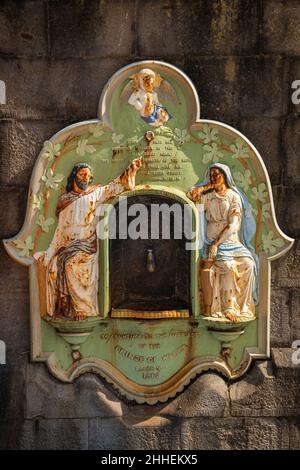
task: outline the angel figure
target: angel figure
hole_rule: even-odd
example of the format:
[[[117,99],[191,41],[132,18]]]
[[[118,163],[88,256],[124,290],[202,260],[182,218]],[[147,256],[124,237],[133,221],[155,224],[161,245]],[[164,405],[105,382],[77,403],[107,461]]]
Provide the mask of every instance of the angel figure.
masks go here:
[[[163,79],[159,74],[150,69],[142,69],[141,71],[131,77],[131,81],[124,89],[122,96],[130,94],[128,101],[129,104],[135,107],[136,110],[139,111],[141,118],[148,124],[154,127],[159,127],[165,124],[172,116],[167,110],[159,101],[157,92],[153,90],[160,88],[161,96],[164,95],[175,102],[177,99],[175,91],[167,81]]]

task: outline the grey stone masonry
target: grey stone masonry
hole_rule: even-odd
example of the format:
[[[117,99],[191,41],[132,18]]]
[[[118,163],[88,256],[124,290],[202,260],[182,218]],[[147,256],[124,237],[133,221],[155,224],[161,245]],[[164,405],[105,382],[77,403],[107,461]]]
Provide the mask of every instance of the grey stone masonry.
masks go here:
[[[105,0],[2,0],[0,6],[0,79],[6,83],[7,103],[0,106],[0,237],[10,237],[18,232],[24,220],[30,176],[43,142],[63,127],[78,121],[96,117],[99,97],[105,82],[121,67],[136,60],[151,59],[163,60],[181,68],[195,84],[201,103],[201,117],[222,121],[237,128],[249,138],[261,153],[270,176],[279,225],[284,232],[299,240],[300,233],[300,104],[292,104],[292,82],[300,79],[300,4],[297,0]],[[85,373],[72,384],[61,383],[50,375],[44,363],[30,363],[30,337],[27,269],[12,261],[0,245],[0,339],[6,341],[7,363],[0,366],[0,449],[300,449],[300,366],[292,363],[292,342],[300,339],[300,245],[297,239],[292,249],[285,257],[272,263],[271,319],[270,325],[271,357],[266,361],[256,361],[239,381],[229,382],[216,373],[208,372],[199,376],[179,395],[166,403],[152,406],[129,403],[97,376]]]

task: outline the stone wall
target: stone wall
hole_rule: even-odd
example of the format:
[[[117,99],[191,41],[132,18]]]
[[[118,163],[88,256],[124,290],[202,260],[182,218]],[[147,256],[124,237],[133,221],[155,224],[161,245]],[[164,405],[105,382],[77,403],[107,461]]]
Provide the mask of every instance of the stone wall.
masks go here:
[[[223,121],[244,132],[262,154],[272,182],[279,225],[285,233],[295,238],[300,236],[300,162],[298,146],[300,142],[299,107],[291,103],[291,82],[300,78],[300,5],[298,0],[73,0],[2,0],[0,7],[0,77],[7,85],[7,105],[0,105],[0,237],[9,237],[17,233],[23,223],[30,175],[42,142],[64,126],[96,116],[98,99],[103,86],[115,71],[130,62],[146,59],[164,60],[178,66],[193,80],[200,96],[203,117]],[[248,374],[238,382],[230,383],[215,373],[206,373],[199,377],[180,395],[166,404],[151,407],[126,403],[96,376],[86,374],[71,384],[62,384],[50,376],[44,364],[30,363],[30,343],[27,270],[10,259],[1,246],[0,293],[1,297],[0,336],[7,344],[7,365],[0,365],[0,448],[50,449],[141,449],[275,449],[300,448],[300,367],[291,365],[292,341],[300,338],[300,245],[297,241],[289,254],[273,264],[271,327],[272,359],[254,363]]]

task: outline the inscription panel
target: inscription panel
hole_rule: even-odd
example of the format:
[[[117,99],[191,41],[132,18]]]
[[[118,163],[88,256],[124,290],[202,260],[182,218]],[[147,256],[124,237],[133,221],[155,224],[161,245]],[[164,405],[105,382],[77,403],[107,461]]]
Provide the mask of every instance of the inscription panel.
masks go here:
[[[108,332],[99,334],[100,343],[104,345],[113,344],[112,356],[116,365],[120,360],[123,366],[123,370],[126,370],[128,378],[133,379],[140,384],[154,385],[168,379],[177,370],[179,365],[182,367],[196,356],[199,345],[199,339],[202,330],[197,327],[192,327],[184,320],[184,324],[176,326],[176,320],[171,321],[175,323],[175,327],[166,328],[168,321],[161,320],[161,324],[152,327],[149,332],[138,331],[134,331],[128,326],[125,330],[123,325],[119,323],[117,327]]]

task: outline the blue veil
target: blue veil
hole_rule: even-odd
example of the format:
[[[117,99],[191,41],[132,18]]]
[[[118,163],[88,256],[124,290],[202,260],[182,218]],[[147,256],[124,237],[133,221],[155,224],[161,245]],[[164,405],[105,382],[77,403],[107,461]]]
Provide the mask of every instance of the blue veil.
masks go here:
[[[253,209],[245,193],[241,189],[237,187],[232,177],[230,169],[227,165],[219,163],[212,163],[207,169],[204,181],[197,183],[194,187],[205,185],[210,182],[210,172],[211,168],[217,168],[224,174],[228,187],[240,196],[242,207],[242,216],[240,234],[241,242],[248,252],[246,254],[254,261],[255,267],[255,280],[253,288],[253,293],[254,303],[257,304],[258,300],[258,283],[259,261],[256,253],[252,244],[252,239],[256,231],[256,222],[253,213]],[[207,239],[206,234],[206,218],[202,216],[201,225],[204,229],[204,243],[201,252],[202,256],[206,256],[208,246],[213,242]],[[226,250],[229,256],[230,252],[229,246]],[[233,246],[232,255],[236,248]],[[222,247],[221,243],[220,247]]]

